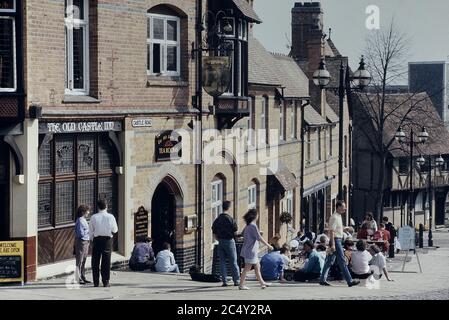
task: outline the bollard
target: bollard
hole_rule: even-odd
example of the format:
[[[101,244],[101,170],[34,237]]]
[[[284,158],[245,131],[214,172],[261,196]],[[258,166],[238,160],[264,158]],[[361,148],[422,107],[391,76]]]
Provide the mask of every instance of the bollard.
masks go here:
[[[419,226],[419,248],[423,248],[423,243],[424,229],[424,225],[421,223]]]

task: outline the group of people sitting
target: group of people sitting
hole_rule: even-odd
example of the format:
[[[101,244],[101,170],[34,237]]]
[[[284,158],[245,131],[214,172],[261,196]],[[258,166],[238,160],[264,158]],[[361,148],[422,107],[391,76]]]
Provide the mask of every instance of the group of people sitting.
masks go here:
[[[160,250],[155,257],[154,251],[152,247],[152,239],[146,236],[136,238],[136,243],[133,250],[131,257],[129,261],[129,266],[131,270],[136,271],[142,271],[150,269],[150,270],[158,272],[170,272],[179,273],[179,269],[174,257],[174,255],[171,251],[171,247],[169,243],[163,243],[161,252]]]

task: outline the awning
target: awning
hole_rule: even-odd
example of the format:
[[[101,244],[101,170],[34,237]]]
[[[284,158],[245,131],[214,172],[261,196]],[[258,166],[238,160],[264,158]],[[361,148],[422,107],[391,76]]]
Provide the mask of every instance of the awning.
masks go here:
[[[297,182],[295,177],[291,171],[284,165],[280,164],[280,165],[277,169],[277,170],[272,169],[268,169],[269,173],[271,173],[271,175],[269,176],[272,181],[272,185],[276,186],[282,190],[279,190],[283,192],[288,191],[290,191],[298,187],[299,185]]]
[[[250,4],[245,0],[232,0],[232,1],[237,8],[242,14],[243,15],[250,20],[250,22],[260,23],[262,22]]]

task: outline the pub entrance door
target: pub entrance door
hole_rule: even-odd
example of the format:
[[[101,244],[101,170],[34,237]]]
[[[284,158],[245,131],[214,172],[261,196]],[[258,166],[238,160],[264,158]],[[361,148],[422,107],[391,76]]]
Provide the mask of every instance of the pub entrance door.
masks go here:
[[[175,253],[175,235],[175,225],[176,207],[175,194],[168,184],[161,182],[156,189],[152,198],[151,215],[151,236],[153,240],[153,247],[155,255],[162,250],[163,243],[166,242],[171,245],[171,251]]]

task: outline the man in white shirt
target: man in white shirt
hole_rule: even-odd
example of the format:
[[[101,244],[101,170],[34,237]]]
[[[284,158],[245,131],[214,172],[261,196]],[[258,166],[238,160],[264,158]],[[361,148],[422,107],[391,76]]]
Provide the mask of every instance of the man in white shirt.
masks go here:
[[[114,216],[107,212],[107,207],[105,199],[99,199],[97,202],[99,212],[92,216],[90,222],[90,237],[93,242],[92,249],[92,264],[93,280],[95,288],[99,286],[100,266],[100,260],[101,262],[101,276],[104,287],[109,287],[111,260],[111,256],[113,239],[113,235],[118,232],[118,227]]]
[[[163,245],[163,250],[158,253],[156,259],[156,263],[155,267],[157,272],[170,272],[179,273],[179,269],[177,263],[176,265],[175,259],[173,254],[170,250],[170,244],[169,244],[165,242]]]
[[[328,274],[331,267],[335,260],[337,261],[340,271],[343,275],[349,287],[357,285],[361,282],[357,280],[353,280],[346,264],[342,242],[343,234],[344,236],[342,219],[341,215],[346,212],[346,205],[344,201],[338,200],[336,206],[336,212],[330,217],[329,221],[330,249],[330,253],[327,257],[321,275],[320,281],[320,285],[331,286],[327,281]]]

